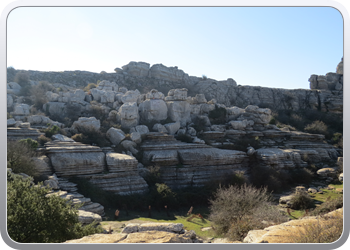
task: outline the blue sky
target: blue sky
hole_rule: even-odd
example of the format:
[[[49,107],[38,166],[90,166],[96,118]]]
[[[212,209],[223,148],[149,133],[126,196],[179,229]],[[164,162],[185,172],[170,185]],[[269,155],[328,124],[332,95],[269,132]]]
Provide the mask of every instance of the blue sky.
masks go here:
[[[309,89],[308,77],[312,74],[324,75],[329,72],[334,72],[343,55],[343,18],[337,10],[330,7],[176,7],[169,8],[151,7],[138,8],[134,7],[72,7],[22,7],[13,10],[8,16],[7,29],[7,65],[17,69],[50,71],[83,70],[94,72],[113,72],[114,68],[123,66],[131,61],[143,61],[152,64],[162,63],[166,66],[177,66],[190,75],[199,77],[203,75],[216,80],[225,80],[232,77],[238,84],[246,85],[293,89],[298,88]]]

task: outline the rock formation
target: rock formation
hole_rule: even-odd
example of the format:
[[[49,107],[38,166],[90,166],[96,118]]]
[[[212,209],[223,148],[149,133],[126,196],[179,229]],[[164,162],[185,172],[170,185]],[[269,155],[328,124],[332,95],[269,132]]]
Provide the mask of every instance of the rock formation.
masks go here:
[[[96,234],[84,237],[80,239],[66,241],[65,243],[203,243],[203,241],[197,238],[197,236],[194,231],[188,231],[184,229],[182,224],[178,223],[145,223],[143,224],[129,224],[125,227],[121,233],[103,234]]]

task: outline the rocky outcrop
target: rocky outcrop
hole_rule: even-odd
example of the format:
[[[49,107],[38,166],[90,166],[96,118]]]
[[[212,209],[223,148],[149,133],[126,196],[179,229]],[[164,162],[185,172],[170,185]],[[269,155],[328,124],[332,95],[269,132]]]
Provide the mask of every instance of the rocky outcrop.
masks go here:
[[[10,140],[18,140],[25,139],[29,138],[35,140],[41,135],[44,135],[44,133],[41,133],[38,129],[27,127],[7,127],[7,139]]]
[[[129,224],[125,227],[121,233],[103,234],[96,234],[84,237],[80,239],[66,241],[65,243],[203,243],[203,241],[197,238],[197,236],[194,231],[188,231],[184,229],[182,224],[178,223],[177,224],[171,223],[145,223],[143,224]]]
[[[153,165],[160,166],[161,179],[170,187],[177,187],[200,186],[212,180],[221,179],[241,171],[245,172],[247,167],[248,159],[246,153],[239,151],[217,149],[204,144],[190,143],[186,143],[175,140],[173,136],[160,133],[149,133],[141,145],[143,152],[143,165],[148,166]]]
[[[68,177],[79,175],[86,174],[100,173],[104,171],[105,162],[105,155],[99,147],[87,145],[75,142],[66,142],[54,141],[45,144],[46,149],[46,153],[50,159],[53,168],[57,176]]]
[[[27,71],[31,80],[38,81],[44,80],[57,84],[63,84],[73,86],[86,86],[88,83],[100,81],[101,87],[91,90],[94,100],[101,101],[101,92],[97,98],[94,92],[101,91],[108,93],[111,89],[116,96],[117,91],[127,93],[117,89],[115,86],[127,85],[137,86],[141,93],[153,88],[164,89],[168,90],[172,89],[187,88],[194,97],[197,94],[203,94],[206,100],[216,99],[218,103],[224,104],[228,106],[234,105],[242,108],[251,105],[257,105],[260,107],[275,107],[278,109],[291,109],[295,110],[304,109],[319,109],[332,112],[342,112],[343,108],[342,75],[341,62],[337,68],[337,73],[329,73],[324,76],[319,76],[313,75],[310,79],[311,90],[303,89],[297,89],[293,90],[242,85],[238,86],[234,80],[230,78],[222,81],[206,78],[189,76],[181,70],[176,67],[167,67],[161,64],[157,64],[150,67],[149,63],[139,62],[131,62],[127,65],[123,66],[123,69],[119,69],[114,73],[107,73],[101,74],[82,71],[49,72],[31,71]],[[8,75],[8,82],[12,82],[15,71]],[[111,105],[112,96],[106,98]],[[103,80],[111,82],[102,84]],[[112,86],[114,81],[115,87]],[[108,85],[108,87],[101,86]]]
[[[334,216],[343,216],[343,208],[341,208],[336,210],[322,216],[305,217],[301,219],[297,220],[293,220],[277,225],[268,227],[262,230],[253,230],[249,231],[247,236],[243,240],[244,243],[291,243],[291,237],[298,234],[303,233],[301,227],[309,224],[320,225],[326,222],[328,218],[332,218]]]
[[[142,102],[139,106],[139,111],[141,120],[145,122],[166,120],[165,119],[167,118],[168,109],[166,104],[163,99],[164,99],[164,95],[156,90],[151,90],[150,92],[146,94],[146,100]]]

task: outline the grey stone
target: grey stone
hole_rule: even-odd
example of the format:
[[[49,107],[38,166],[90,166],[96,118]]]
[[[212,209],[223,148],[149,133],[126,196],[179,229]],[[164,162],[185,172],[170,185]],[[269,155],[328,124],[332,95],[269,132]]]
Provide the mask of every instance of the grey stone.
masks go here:
[[[108,131],[107,130],[106,136],[114,145],[118,145],[121,141],[125,139],[125,134],[122,130],[111,127]]]

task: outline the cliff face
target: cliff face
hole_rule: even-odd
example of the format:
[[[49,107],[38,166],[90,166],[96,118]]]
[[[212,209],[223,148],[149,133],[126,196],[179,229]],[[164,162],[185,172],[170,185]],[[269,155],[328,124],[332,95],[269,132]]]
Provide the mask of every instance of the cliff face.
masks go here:
[[[176,67],[167,67],[161,64],[156,64],[150,67],[149,63],[139,62],[131,62],[121,68],[116,68],[114,73],[107,73],[105,72],[97,73],[82,71],[45,72],[28,70],[30,80],[37,81],[45,81],[67,85],[73,87],[80,87],[85,86],[90,83],[96,83],[103,80],[115,82],[120,86],[125,86],[129,89],[137,89],[142,93],[146,93],[154,88],[166,94],[170,89],[183,88],[188,88],[190,97],[199,94],[204,94],[207,100],[216,99],[217,102],[229,106],[236,106],[244,108],[248,105],[254,105],[276,109],[290,109],[294,110],[305,109],[315,109],[332,112],[341,113],[343,110],[343,88],[342,61],[337,67],[337,73],[329,73],[324,76],[311,75],[310,80],[310,89],[294,89],[270,88],[255,86],[237,86],[236,82],[230,78],[223,81],[200,77],[190,76]],[[8,69],[8,82],[13,82],[17,70],[12,69]]]

